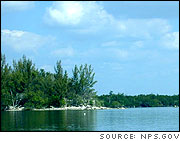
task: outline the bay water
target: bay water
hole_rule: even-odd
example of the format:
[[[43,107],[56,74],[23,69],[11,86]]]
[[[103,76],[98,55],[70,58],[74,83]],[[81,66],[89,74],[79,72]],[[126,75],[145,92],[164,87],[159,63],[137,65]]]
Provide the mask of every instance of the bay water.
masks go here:
[[[1,130],[4,131],[179,131],[179,108],[169,107],[155,107],[151,108],[138,108],[118,109],[96,110],[72,110],[50,111],[1,111]]]

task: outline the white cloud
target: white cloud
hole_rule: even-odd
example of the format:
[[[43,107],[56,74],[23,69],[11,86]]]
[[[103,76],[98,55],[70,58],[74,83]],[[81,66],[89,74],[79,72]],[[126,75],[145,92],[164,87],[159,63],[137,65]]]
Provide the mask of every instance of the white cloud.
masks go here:
[[[58,23],[59,24],[65,24],[69,25],[70,24],[75,25],[79,23],[80,22],[83,15],[83,7],[81,3],[77,2],[54,2],[52,7],[48,8],[48,12],[49,16],[53,21]]]
[[[73,48],[69,47],[65,48],[60,48],[56,50],[55,49],[52,53],[51,51],[51,55],[53,55],[59,57],[71,57],[75,55],[75,50]]]
[[[116,20],[116,26],[114,27],[117,31],[118,37],[129,37],[140,38],[138,37],[145,39],[153,39],[153,37],[161,36],[162,35],[170,31],[171,27],[168,23],[168,21],[164,19],[156,18],[152,19],[134,19],[120,20]]]
[[[34,2],[32,1],[2,1],[1,4],[2,10],[5,11],[20,11],[32,8],[34,6]]]
[[[126,19],[124,20],[115,18],[114,16],[110,14],[104,9],[103,5],[98,2],[86,1],[85,2],[79,1],[60,1],[56,2],[53,2],[52,6],[48,8],[45,15],[45,19],[48,24],[53,25],[64,25],[69,26],[69,30],[74,31],[80,33],[96,33],[99,31],[104,34],[103,30],[109,33],[106,35],[112,35],[116,34],[116,37],[139,37],[143,38],[150,39],[157,35],[158,36],[167,33],[171,28],[171,27],[167,21],[168,20],[158,18],[148,19]]]
[[[167,48],[172,49],[179,49],[179,32],[171,32],[173,33],[168,33],[163,36],[161,42],[162,45]]]
[[[53,39],[50,37],[44,37],[40,35],[34,33],[23,31],[16,30],[12,30],[4,29],[5,30],[1,30],[1,39],[3,44],[14,49],[19,52],[26,51],[35,51],[39,48],[46,44],[47,43],[51,40]]]
[[[166,48],[171,43],[172,47],[177,48],[177,41],[179,44],[179,39],[174,40],[172,45],[172,38],[178,35],[169,35],[169,32],[171,32],[171,27],[168,20],[160,18],[134,19],[118,19],[106,11],[103,6],[100,2],[83,1],[55,1],[51,6],[47,8],[46,12],[45,17],[46,22],[53,26],[61,25],[60,26],[69,27],[65,29],[78,33],[86,34],[89,33],[95,33],[95,36],[106,36],[106,38],[111,37],[112,41],[105,42],[100,45],[106,47],[112,47],[119,46],[122,44],[117,40],[129,39],[138,40],[134,42],[130,48],[141,48],[148,43],[152,43],[156,45],[161,39],[161,37],[168,38],[168,41],[164,41]],[[128,53],[121,50],[115,53],[121,56],[127,56]],[[61,52],[60,50],[60,54],[62,54]]]
[[[103,7],[99,4],[97,2],[87,1],[83,2],[79,1],[57,1],[59,2],[54,2],[52,6],[48,8],[47,9],[45,16],[45,21],[51,25],[69,25],[78,27],[81,26],[81,28],[77,30],[80,32],[89,32],[92,27],[92,30],[99,28],[106,24],[107,25],[111,22],[113,22],[113,17],[105,11]],[[88,25],[88,29],[87,27]]]

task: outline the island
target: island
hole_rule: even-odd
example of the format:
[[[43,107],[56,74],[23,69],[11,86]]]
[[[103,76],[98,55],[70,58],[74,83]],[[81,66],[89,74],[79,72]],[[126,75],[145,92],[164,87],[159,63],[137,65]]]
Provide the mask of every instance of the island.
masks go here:
[[[57,61],[55,68],[54,66],[55,73],[47,72],[43,69],[36,68],[31,59],[27,59],[25,55],[18,61],[13,60],[13,64],[12,66],[6,63],[6,59],[5,55],[1,54],[1,110],[6,111],[12,111],[33,110],[37,111],[44,110],[96,110],[111,109],[113,108],[117,109],[121,109],[141,107],[179,107],[179,94],[170,95],[146,94],[141,94],[132,96],[121,93],[116,94],[111,91],[107,94],[97,95],[97,91],[94,89],[94,85],[98,82],[94,78],[95,74],[91,65],[87,65],[87,64],[79,66],[75,65],[72,71],[72,77],[69,76],[66,70],[64,71],[61,64],[61,60]]]

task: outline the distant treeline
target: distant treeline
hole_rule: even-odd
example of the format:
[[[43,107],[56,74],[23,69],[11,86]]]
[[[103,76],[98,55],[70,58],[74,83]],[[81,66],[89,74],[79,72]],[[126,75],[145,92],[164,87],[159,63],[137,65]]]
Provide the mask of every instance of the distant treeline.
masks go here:
[[[164,107],[179,106],[179,95],[180,94],[171,96],[165,95],[160,95],[150,94],[146,95],[142,94],[135,96],[127,96],[122,93],[123,94],[117,93],[119,94],[114,94],[112,93],[114,92],[110,91],[109,95],[104,95],[98,96],[98,100],[102,103],[100,104],[106,107],[116,108],[121,107]]]
[[[123,94],[115,94],[111,91],[108,95],[96,96],[97,91],[93,88],[96,81],[94,79],[95,74],[91,66],[86,64],[78,67],[75,65],[72,71],[72,77],[69,77],[67,71],[64,71],[61,65],[61,61],[57,61],[55,68],[54,66],[55,73],[45,72],[45,69],[37,69],[30,59],[26,59],[26,56],[24,56],[18,61],[13,60],[12,67],[6,61],[5,55],[1,55],[1,110],[6,110],[9,106],[18,107],[22,106],[27,109],[40,108],[56,107],[89,105],[94,106],[102,106],[115,108],[120,107],[143,107],[166,106],[179,106],[179,95],[170,96],[156,95],[150,94],[152,95],[126,96]]]

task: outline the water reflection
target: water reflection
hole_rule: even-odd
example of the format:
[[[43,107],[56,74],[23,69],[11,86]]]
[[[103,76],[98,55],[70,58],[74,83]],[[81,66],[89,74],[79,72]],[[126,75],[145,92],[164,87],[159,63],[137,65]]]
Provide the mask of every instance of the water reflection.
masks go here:
[[[161,108],[131,108],[123,110],[119,109],[105,110],[79,111],[69,111],[71,110],[63,111],[29,111],[7,112],[1,112],[1,130],[4,131],[179,131],[179,108],[167,107],[163,107]]]
[[[67,110],[69,111],[29,111],[5,112],[1,112],[1,130],[4,131],[93,131],[96,124],[96,111],[73,111]]]

